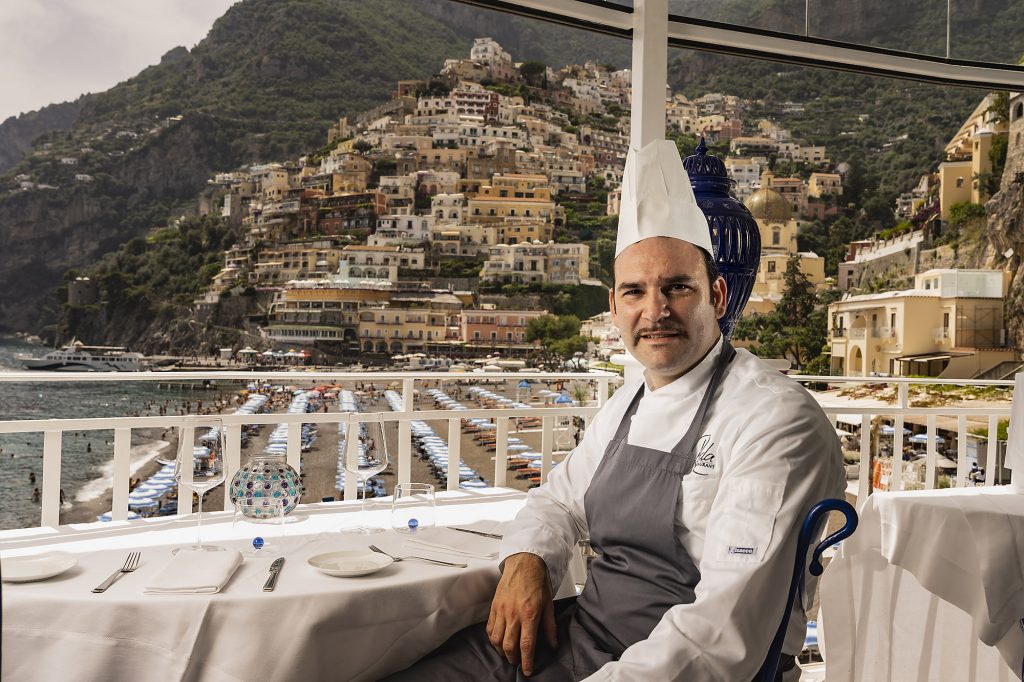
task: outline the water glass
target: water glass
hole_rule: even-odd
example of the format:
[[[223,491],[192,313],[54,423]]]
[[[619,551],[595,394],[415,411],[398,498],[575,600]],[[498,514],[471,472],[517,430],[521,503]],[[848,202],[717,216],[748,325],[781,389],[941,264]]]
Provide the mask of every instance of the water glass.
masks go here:
[[[395,487],[392,505],[392,528],[398,532],[407,533],[414,533],[433,527],[435,523],[435,511],[434,486],[430,484],[414,483],[400,483]]]
[[[248,558],[273,557],[281,555],[284,551],[286,517],[288,513],[286,500],[273,498],[249,499],[238,499],[234,505],[233,528],[232,536],[243,540],[245,544],[241,550],[242,555]],[[260,514],[255,514],[257,506]]]

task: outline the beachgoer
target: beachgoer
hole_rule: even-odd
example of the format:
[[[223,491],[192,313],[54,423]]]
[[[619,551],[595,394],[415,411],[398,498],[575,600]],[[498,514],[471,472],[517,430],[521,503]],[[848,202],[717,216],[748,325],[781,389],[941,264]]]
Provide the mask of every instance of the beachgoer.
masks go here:
[[[36,475],[34,471],[30,471],[28,477],[30,485],[34,485],[36,482]]]
[[[39,503],[41,498],[39,488],[35,487],[32,492],[31,501],[34,503]]]

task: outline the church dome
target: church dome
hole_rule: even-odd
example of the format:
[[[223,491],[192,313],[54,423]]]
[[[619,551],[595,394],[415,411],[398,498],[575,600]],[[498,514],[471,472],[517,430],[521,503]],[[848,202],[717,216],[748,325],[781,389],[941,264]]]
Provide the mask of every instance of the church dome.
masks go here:
[[[745,205],[755,219],[776,222],[786,222],[792,218],[792,209],[789,203],[779,192],[767,187],[763,187],[752,193],[746,201]]]

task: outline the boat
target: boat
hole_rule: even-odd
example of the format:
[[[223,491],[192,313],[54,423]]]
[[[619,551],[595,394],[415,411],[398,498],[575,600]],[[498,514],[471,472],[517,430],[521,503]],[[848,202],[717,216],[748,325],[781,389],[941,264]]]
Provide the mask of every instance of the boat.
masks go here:
[[[16,356],[26,368],[32,370],[83,372],[137,371],[145,369],[146,359],[142,354],[127,351],[124,347],[106,346],[88,346],[76,340],[68,345],[50,352],[41,357],[34,357],[22,355]]]

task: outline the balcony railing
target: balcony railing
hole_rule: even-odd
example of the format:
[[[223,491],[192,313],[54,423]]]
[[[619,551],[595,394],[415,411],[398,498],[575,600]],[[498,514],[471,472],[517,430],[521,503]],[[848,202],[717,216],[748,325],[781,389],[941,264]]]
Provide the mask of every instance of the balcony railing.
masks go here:
[[[606,400],[614,374],[605,372],[575,373],[551,373],[529,372],[482,374],[428,372],[384,372],[362,373],[321,372],[208,372],[161,372],[72,374],[39,372],[0,373],[0,383],[45,383],[115,381],[137,381],[176,382],[209,380],[268,381],[289,384],[307,382],[401,384],[404,411],[383,412],[383,420],[398,424],[398,449],[395,464],[397,482],[410,482],[413,445],[410,423],[415,420],[447,420],[449,456],[456,462],[460,456],[462,419],[488,418],[495,423],[495,460],[493,480],[495,486],[506,485],[510,418],[539,418],[541,422],[540,477],[545,481],[552,466],[557,422],[577,417],[589,422]],[[0,433],[43,434],[41,497],[41,526],[59,525],[62,441],[65,432],[114,431],[112,520],[127,520],[130,479],[130,450],[132,429],[181,427],[183,416],[153,416],[149,417],[93,418],[0,421]],[[490,408],[459,410],[416,410],[413,401],[416,382],[517,380],[548,381],[582,381],[593,385],[597,397],[590,406],[520,408],[516,409]],[[217,415],[224,423],[226,435],[225,470],[232,473],[241,466],[242,427],[247,424],[272,425],[283,424],[336,423],[348,413],[339,412],[299,414],[268,413],[253,415]],[[289,428],[286,460],[298,471],[300,465],[301,445],[299,428]],[[458,466],[449,468],[446,484],[449,490],[459,489],[459,470]],[[343,499],[357,499],[357,481],[347,476]],[[178,515],[191,513],[191,504],[179,506]],[[180,485],[186,494],[178,499],[190,499],[191,486]],[[229,505],[227,486],[223,486],[225,505]]]
[[[410,481],[413,441],[410,424],[413,420],[447,420],[450,458],[459,459],[463,419],[489,418],[496,424],[493,486],[506,485],[511,418],[539,418],[541,423],[541,481],[546,480],[553,462],[558,423],[577,416],[588,422],[605,402],[616,375],[607,373],[510,373],[480,374],[425,372],[340,373],[336,372],[208,372],[150,372],[123,374],[0,373],[0,383],[27,383],[232,380],[247,382],[257,380],[293,384],[299,381],[399,384],[404,407],[401,411],[384,412],[384,421],[397,423],[398,441],[395,463],[397,483]],[[909,386],[933,384],[1012,387],[1012,381],[970,381],[822,376],[793,376],[795,380],[817,387],[825,383],[831,388],[845,384],[885,384],[897,386],[894,404],[835,403],[831,392],[815,394],[829,418],[855,430],[847,440],[847,450],[859,450],[860,466],[851,490],[863,501],[875,488],[875,462],[883,463],[892,482],[887,489],[954,487],[969,485],[968,435],[980,442],[988,438],[969,434],[969,428],[984,427],[988,433],[998,433],[999,420],[1010,417],[1010,404],[998,407],[912,407]],[[97,418],[0,421],[0,433],[43,434],[41,497],[41,526],[59,525],[62,436],[68,432],[113,430],[113,519],[127,519],[132,430],[147,428],[179,428],[183,418],[178,416]],[[459,410],[415,409],[412,396],[421,382],[517,380],[525,379],[547,381],[584,381],[596,390],[596,399],[586,406],[511,408],[486,408]],[[234,472],[241,464],[242,426],[248,424],[338,423],[342,412],[298,414],[221,415],[226,431],[225,470]],[[985,485],[1001,484],[1001,443],[987,460]],[[298,470],[301,456],[300,429],[289,429],[287,461]],[[885,453],[900,453],[908,443],[924,446],[923,467]],[[942,481],[938,476],[942,446],[942,430],[946,441],[945,456],[957,464]],[[450,491],[459,488],[458,467],[450,467],[446,484]],[[355,477],[347,477],[344,498],[353,500],[357,494]],[[925,428],[912,442],[903,427],[915,424]],[[892,424],[893,435],[878,435],[882,419]],[[188,514],[192,507],[180,505],[178,514]]]

